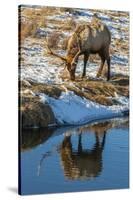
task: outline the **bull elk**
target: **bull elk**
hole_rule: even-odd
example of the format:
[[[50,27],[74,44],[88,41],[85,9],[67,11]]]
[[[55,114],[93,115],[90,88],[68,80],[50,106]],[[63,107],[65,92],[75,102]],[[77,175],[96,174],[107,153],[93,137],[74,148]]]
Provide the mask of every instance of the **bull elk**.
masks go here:
[[[80,55],[84,55],[84,66],[83,70],[82,77],[85,77],[86,73],[86,67],[88,59],[90,54],[97,54],[100,56],[101,60],[101,64],[97,74],[97,78],[98,76],[99,78],[102,73],[105,61],[107,61],[108,70],[107,75],[107,80],[111,79],[110,78],[110,58],[109,49],[111,41],[111,34],[107,26],[101,22],[101,21],[97,15],[95,14],[93,17],[91,22],[87,24],[78,25],[73,33],[70,37],[68,41],[67,49],[67,53],[66,57],[64,57],[52,51],[50,47],[47,44],[48,50],[49,48],[49,53],[60,58],[65,62],[66,66],[66,68],[69,72],[71,80],[75,80],[75,73],[78,61],[78,59]]]

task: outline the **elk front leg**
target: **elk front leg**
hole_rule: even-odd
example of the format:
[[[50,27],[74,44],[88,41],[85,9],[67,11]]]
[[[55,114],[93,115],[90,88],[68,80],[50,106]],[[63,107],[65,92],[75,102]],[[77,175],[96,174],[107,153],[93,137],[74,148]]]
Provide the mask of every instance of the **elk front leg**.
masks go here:
[[[89,56],[88,54],[84,54],[84,66],[83,71],[82,78],[86,76],[86,67]]]

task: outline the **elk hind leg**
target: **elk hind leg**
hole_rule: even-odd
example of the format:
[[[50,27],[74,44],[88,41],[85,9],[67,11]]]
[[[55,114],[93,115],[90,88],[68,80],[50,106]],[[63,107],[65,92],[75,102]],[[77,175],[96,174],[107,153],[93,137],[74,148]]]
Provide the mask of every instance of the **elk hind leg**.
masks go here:
[[[107,69],[108,67],[107,74],[107,81],[109,81],[110,77],[110,59],[109,48],[106,48],[104,52],[105,52],[104,55],[105,53],[105,58],[107,62]]]
[[[110,79],[110,56],[108,56],[107,61],[108,70],[107,75],[107,81],[111,80]]]
[[[96,77],[99,78],[101,76],[103,69],[103,68],[105,61],[105,56],[101,55],[103,56],[99,56],[101,57],[101,62],[100,67],[97,73]]]

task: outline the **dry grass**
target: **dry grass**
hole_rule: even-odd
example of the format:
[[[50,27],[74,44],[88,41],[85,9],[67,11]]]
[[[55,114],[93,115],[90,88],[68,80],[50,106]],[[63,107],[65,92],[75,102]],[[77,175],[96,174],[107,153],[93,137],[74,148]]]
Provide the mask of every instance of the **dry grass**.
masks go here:
[[[69,37],[62,39],[62,41],[61,46],[62,50],[67,50],[68,43]]]
[[[63,12],[74,13],[75,12],[73,8],[60,8],[60,11]]]
[[[37,29],[37,24],[33,22],[34,23],[26,23],[28,24],[21,23],[21,26],[19,34],[20,34],[19,37],[22,43],[27,37],[32,36],[33,37],[34,36]]]
[[[29,89],[33,91],[35,93],[43,93],[50,96],[51,97],[55,98],[59,98],[59,95],[60,97],[62,91],[63,91],[61,87],[57,86],[50,85],[38,83],[30,83],[30,87],[29,85],[24,82],[26,81],[20,81],[20,87],[21,91],[23,91],[27,89]]]
[[[50,34],[49,34],[47,42],[48,42],[48,46],[51,48],[57,48],[59,42],[62,35],[62,34],[58,32],[54,32]]]
[[[75,94],[81,97],[85,97],[85,98],[95,102],[99,103],[103,105],[109,106],[117,103],[110,98],[111,97],[115,97],[116,95],[117,94],[128,97],[129,95],[129,77],[125,77],[121,76],[122,77],[113,77],[113,78],[110,82],[98,81],[90,80],[86,79],[78,81],[75,81],[73,86],[68,83],[70,82],[66,82],[62,85],[50,85],[38,83],[31,83],[31,85],[30,87],[24,83],[22,81],[21,86],[21,90],[24,90],[28,88],[34,92],[37,93],[44,93],[54,98],[59,98],[59,95],[60,97],[62,91],[65,91],[65,87],[68,90],[75,92]],[[119,82],[118,80],[119,78]]]
[[[74,30],[76,27],[76,20],[75,22],[74,18],[70,18],[72,19],[67,20],[64,25],[64,29],[67,30]]]
[[[47,21],[45,15],[42,13],[45,13],[46,14],[42,8],[41,12],[38,11],[38,10],[33,9],[25,8],[22,13],[20,10],[21,14],[20,14],[21,16],[19,22],[20,24],[19,37],[22,43],[27,37],[35,37],[38,29],[41,28],[42,28],[46,27],[47,23]],[[23,19],[22,16],[25,16],[26,17],[26,21],[22,20]]]

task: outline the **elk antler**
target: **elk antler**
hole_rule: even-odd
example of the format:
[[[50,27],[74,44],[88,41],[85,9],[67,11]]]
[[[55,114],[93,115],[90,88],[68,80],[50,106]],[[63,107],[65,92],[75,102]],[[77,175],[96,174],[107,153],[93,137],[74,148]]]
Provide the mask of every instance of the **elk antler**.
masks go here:
[[[78,35],[75,33],[77,37],[78,47],[79,50],[78,51],[74,57],[72,61],[71,65],[76,64],[76,61],[79,55],[81,55],[82,51],[81,50],[81,41]]]
[[[82,52],[79,50],[76,54],[72,61],[71,65],[76,64],[77,64],[76,61],[79,55],[81,55]]]
[[[66,62],[68,60],[66,58],[52,51],[48,44],[47,40],[45,43],[46,43],[46,46],[48,50],[48,53],[61,59]]]

